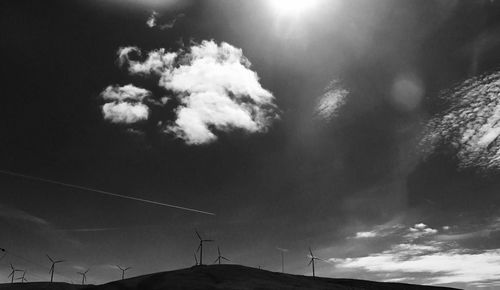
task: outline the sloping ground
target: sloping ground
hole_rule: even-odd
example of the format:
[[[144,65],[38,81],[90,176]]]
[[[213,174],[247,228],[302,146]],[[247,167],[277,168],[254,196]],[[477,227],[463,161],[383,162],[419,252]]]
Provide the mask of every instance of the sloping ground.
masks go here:
[[[187,289],[192,290],[251,290],[291,290],[306,289],[310,290],[323,289],[350,289],[354,290],[359,289],[427,289],[431,290],[446,289],[451,289],[453,288],[423,286],[395,283],[383,283],[359,280],[345,279],[316,278],[296,275],[284,274],[235,265],[213,265],[211,266],[199,266],[186,269],[148,275],[110,283],[98,286],[92,289],[99,290],[158,290],[162,289],[175,290]]]
[[[56,282],[52,283],[48,282],[32,282],[28,283],[24,283],[4,284],[0,284],[0,290],[78,290],[88,288],[91,286],[73,285],[74,284]]]
[[[348,279],[315,278],[311,277],[278,273],[236,265],[214,265],[210,266],[198,266],[190,268],[141,276],[96,286],[89,286],[84,289],[93,290],[179,290],[183,289],[190,290],[294,290],[304,289],[308,290],[331,289],[339,290],[348,289],[354,290],[361,289],[367,290],[376,289],[403,289],[414,290],[421,289],[436,290],[453,288],[424,286],[396,283],[387,283]],[[82,286],[72,285],[64,283],[26,283],[22,284],[6,284],[0,285],[0,290],[29,289],[70,290],[83,289]]]

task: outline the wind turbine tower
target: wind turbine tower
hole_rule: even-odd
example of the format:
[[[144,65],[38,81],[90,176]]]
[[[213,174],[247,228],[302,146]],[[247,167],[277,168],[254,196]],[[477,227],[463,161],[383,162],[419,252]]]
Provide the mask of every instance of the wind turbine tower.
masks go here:
[[[126,271],[132,268],[130,267],[122,268],[121,266],[117,265],[117,266],[122,272],[122,278],[120,279],[124,280],[125,274]]]
[[[11,278],[11,283],[14,283],[15,275],[16,272],[22,272],[22,270],[17,269],[11,264],[10,263],[11,271],[8,277]]]
[[[289,251],[286,249],[277,247],[277,248],[281,253],[281,259],[282,269],[282,273],[284,273],[284,253]]]
[[[214,263],[218,263],[219,265],[221,264],[221,260],[223,260],[230,261],[230,260],[222,256],[221,255],[220,249],[218,245],[217,249],[218,251],[218,257],[214,262]]]
[[[46,255],[47,257],[51,262],[52,263],[50,268],[49,272],[51,276],[50,278],[50,282],[53,282],[54,271],[55,269],[55,264],[63,262],[65,262],[65,260],[54,260],[48,255]]]
[[[308,265],[312,265],[312,274],[314,278],[315,276],[315,260],[320,260],[326,262],[325,260],[317,257],[313,255],[313,253],[310,247],[309,248],[309,254],[310,252],[309,258],[311,259]]]
[[[85,285],[85,283],[87,279],[86,274],[88,273],[89,269],[85,270],[87,271],[81,272],[76,272],[82,276],[82,285]]]
[[[23,272],[22,276],[16,279],[17,280],[21,280],[21,284],[22,283],[29,281],[25,278],[26,270],[21,271]]]
[[[213,242],[214,240],[207,239],[203,239],[197,231],[198,230],[195,230],[197,237],[198,235],[199,241],[199,246],[197,250],[198,253],[198,251],[200,252],[199,261],[199,265],[203,265],[202,261],[203,255],[203,243],[206,242]]]

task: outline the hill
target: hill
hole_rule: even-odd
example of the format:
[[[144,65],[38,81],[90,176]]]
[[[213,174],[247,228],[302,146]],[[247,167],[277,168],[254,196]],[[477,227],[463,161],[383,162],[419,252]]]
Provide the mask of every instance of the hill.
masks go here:
[[[49,282],[26,282],[28,283],[0,284],[0,290],[74,290],[87,289],[92,288],[89,286],[75,285],[73,284],[58,282],[51,283]]]
[[[425,286],[397,283],[388,283],[349,279],[316,278],[305,276],[285,274],[236,265],[212,265],[210,266],[199,266],[178,270],[145,275],[95,286],[88,286],[84,289],[98,290],[158,290],[162,289],[175,290],[287,290],[295,290],[304,289],[309,290],[330,289],[339,290],[346,289],[353,290],[362,289],[366,290],[375,289],[403,289],[414,290],[421,289],[436,290],[453,288]],[[8,284],[0,285],[0,290],[29,289],[68,290],[83,289],[79,286],[62,283],[54,283],[53,287],[49,287],[48,283],[26,283],[12,285]],[[31,287],[31,284],[43,284],[43,288]]]

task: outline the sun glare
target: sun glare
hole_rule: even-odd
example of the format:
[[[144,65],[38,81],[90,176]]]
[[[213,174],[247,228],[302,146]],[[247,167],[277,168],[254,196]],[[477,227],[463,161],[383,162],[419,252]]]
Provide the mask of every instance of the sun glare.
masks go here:
[[[298,15],[303,13],[309,11],[317,6],[321,0],[269,0],[270,5],[274,11],[281,15]]]

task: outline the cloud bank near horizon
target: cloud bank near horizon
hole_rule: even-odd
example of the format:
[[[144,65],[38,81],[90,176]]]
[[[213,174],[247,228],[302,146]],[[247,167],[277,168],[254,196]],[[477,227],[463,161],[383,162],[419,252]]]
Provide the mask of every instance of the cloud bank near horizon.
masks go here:
[[[471,239],[483,236],[485,231],[497,231],[500,219],[496,218],[484,225],[479,226],[483,230],[464,231],[457,227],[443,226],[439,230],[422,223],[418,223],[412,226],[394,225],[393,224],[376,226],[369,231],[357,232],[349,239],[351,243],[366,243],[368,239],[374,243],[386,242],[386,248],[364,256],[343,258],[330,258],[330,262],[335,263],[337,271],[356,271],[356,273],[368,273],[388,282],[401,282],[435,284],[466,283],[473,286],[490,286],[500,283],[497,274],[498,263],[500,263],[500,248],[490,247],[482,249],[472,249],[465,246],[463,242],[467,239]]]

